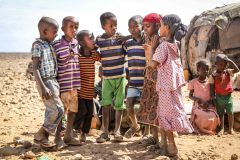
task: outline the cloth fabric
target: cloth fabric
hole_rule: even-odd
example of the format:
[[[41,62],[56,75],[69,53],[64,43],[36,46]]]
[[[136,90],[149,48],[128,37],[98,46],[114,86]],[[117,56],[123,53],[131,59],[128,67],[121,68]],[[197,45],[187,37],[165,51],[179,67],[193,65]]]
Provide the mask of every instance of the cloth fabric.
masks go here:
[[[183,72],[177,46],[174,44],[164,41],[163,40],[157,48],[153,56],[152,60],[160,63],[157,67],[157,77],[156,90],[158,94],[159,98],[157,109],[157,115],[159,119],[159,126],[165,130],[181,132],[192,132],[193,129],[190,123],[184,110],[184,106],[181,94],[181,88],[185,83]]]
[[[102,99],[102,81],[99,81],[96,85],[95,83],[94,92],[94,96],[96,99],[97,95],[100,102]]]
[[[80,71],[78,55],[79,56],[77,45],[78,44],[76,39],[74,39],[71,41],[70,42],[65,39],[64,36],[60,39],[55,41],[53,45],[55,49],[56,53],[57,60],[58,64],[58,72],[57,79],[60,86],[60,93],[76,89],[80,89]]]
[[[127,92],[127,98],[136,97],[140,97],[141,95],[142,90],[138,88],[128,87]]]
[[[155,13],[151,13],[147,15],[146,15],[143,20],[143,22],[157,23],[161,23],[160,22],[162,18],[159,14]]]
[[[104,35],[98,36],[96,39],[96,45],[99,47],[101,55],[101,61],[103,73],[103,78],[106,79],[111,79],[125,77],[124,63],[125,59],[125,52],[123,48],[122,44],[123,43],[118,40],[122,35],[120,33],[116,33],[114,36],[107,38],[104,37]]]
[[[152,68],[149,66],[147,66],[145,72],[144,84],[142,94],[140,101],[140,108],[137,114],[137,119],[139,123],[146,124],[158,127],[159,126],[157,114],[158,98],[158,96],[156,92],[156,86],[157,70]]]
[[[79,97],[78,100],[78,114],[77,112],[76,117],[74,123],[74,128],[77,130],[81,129],[83,133],[89,133],[89,131],[91,127],[91,122],[93,115],[93,108],[94,110],[93,102],[93,98],[92,100],[88,99],[84,99]]]
[[[55,136],[56,131],[59,124],[64,114],[64,109],[63,104],[59,96],[60,94],[59,88],[60,89],[58,82],[55,78],[50,78],[52,79],[44,80],[43,81],[47,88],[51,91],[52,95],[50,98],[51,99],[42,99],[43,102],[45,106],[45,113],[43,126],[44,130],[48,132],[51,135]],[[40,95],[41,97],[42,93],[39,84],[37,84],[37,88]]]
[[[127,59],[128,65],[129,79],[128,83],[129,87],[136,87],[141,89],[143,88],[144,78],[144,72],[146,64],[146,61],[145,52],[142,45],[144,43],[142,42],[137,42],[136,40],[132,39],[129,40],[124,43],[124,47],[127,53]]]
[[[223,95],[227,95],[233,92],[233,87],[231,81],[231,77],[233,77],[233,69],[228,69],[223,72],[221,73],[214,72],[210,77],[210,80],[214,82],[215,90],[216,94]]]
[[[185,84],[184,76],[183,75],[183,71],[180,59],[178,53],[178,49],[176,44],[173,44],[166,41],[164,41],[160,43],[155,52],[152,59],[160,64],[157,68],[158,72],[157,78],[156,89],[158,91],[162,90],[167,91],[173,91],[177,89]]]
[[[52,46],[49,42],[40,39],[36,39],[36,40],[32,45],[31,53],[33,58],[36,57],[40,59],[38,68],[41,76],[41,78],[56,77],[57,75],[57,63],[54,50]]]
[[[79,59],[80,71],[81,83],[81,87],[78,91],[78,94],[81,98],[86,99],[92,100],[94,96],[94,90],[95,72],[95,62],[101,59],[99,55],[92,54],[92,56],[84,56],[84,55],[80,53]]]
[[[226,109],[226,113],[229,114],[233,114],[233,103],[231,94],[226,95],[222,95],[216,94],[216,99],[217,111],[219,115],[223,115],[225,112]]]
[[[67,111],[74,112],[74,113],[78,112],[78,101],[77,94],[77,90],[72,90],[70,91],[64,92],[60,94],[61,99],[64,105],[65,111]]]
[[[125,77],[121,77],[123,78],[111,79],[105,79],[103,80],[102,89],[102,97],[101,104],[102,106],[106,106],[110,105],[114,106],[114,109],[117,110],[121,110],[125,109],[124,101],[125,93],[126,80]]]
[[[193,128],[189,120],[188,119],[186,114],[184,110],[184,106],[182,97],[181,93],[181,89],[179,86],[179,88],[173,91],[164,91],[162,90],[158,91],[159,100],[157,109],[157,113],[159,120],[159,127],[167,131],[171,131],[173,132],[175,131],[183,133],[189,133],[193,132]]]

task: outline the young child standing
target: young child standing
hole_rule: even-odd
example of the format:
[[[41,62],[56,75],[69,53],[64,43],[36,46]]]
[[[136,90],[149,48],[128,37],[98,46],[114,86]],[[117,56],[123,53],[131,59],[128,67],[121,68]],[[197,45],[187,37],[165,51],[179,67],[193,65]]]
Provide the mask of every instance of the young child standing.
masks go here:
[[[180,18],[176,15],[166,15],[161,19],[160,36],[165,38],[165,40],[159,44],[153,56],[150,54],[146,54],[146,57],[149,61],[149,65],[154,68],[158,69],[157,75],[156,90],[159,97],[159,100],[157,108],[157,114],[159,121],[159,125],[166,135],[168,142],[166,148],[169,156],[173,156],[177,155],[178,151],[175,142],[173,133],[174,131],[181,132],[192,132],[193,129],[184,111],[183,102],[181,94],[181,88],[185,83],[184,77],[177,45],[175,42],[175,39],[179,41],[186,34],[186,30],[182,23]]]
[[[78,92],[78,111],[74,124],[74,128],[78,131],[81,127],[81,131],[80,142],[85,142],[86,140],[86,136],[89,132],[91,125],[91,121],[92,119],[94,106],[93,105],[94,90],[95,72],[95,61],[99,61],[100,59],[99,55],[95,49],[95,44],[94,37],[93,33],[87,30],[81,30],[77,35],[77,40],[80,47],[79,53],[80,53],[79,59],[81,83],[81,88]]]
[[[218,134],[223,134],[224,132],[224,114],[225,110],[228,115],[229,131],[228,129],[229,134],[233,134],[233,125],[234,121],[233,110],[233,104],[231,94],[233,91],[233,87],[231,82],[231,78],[235,73],[239,72],[239,70],[236,64],[225,55],[223,54],[218,54],[216,57],[216,71],[212,74],[211,81],[214,82],[214,88],[216,96],[216,101],[217,111],[219,115],[221,122],[221,126],[220,130]],[[227,64],[229,64],[234,68],[232,69],[227,69]]]
[[[215,93],[211,92],[213,87],[213,83],[210,83],[208,78],[209,74],[210,66],[209,62],[206,60],[201,60],[196,63],[198,73],[198,77],[192,80],[188,83],[188,89],[190,90],[189,97],[191,99],[194,101],[192,111],[191,118],[191,122],[193,126],[196,133],[208,134],[212,135],[215,134],[216,129],[219,124],[219,118],[217,113],[213,104],[213,100],[214,94]]]
[[[38,29],[40,34],[40,38],[36,39],[36,40],[32,45],[31,54],[32,52],[33,69],[33,73],[35,77],[38,91],[46,108],[45,109],[45,113],[44,122],[42,126],[39,130],[34,136],[34,141],[41,144],[41,146],[46,147],[52,147],[56,144],[51,143],[48,138],[50,134],[55,136],[55,140],[54,140],[57,145],[58,149],[64,147],[60,132],[61,130],[61,124],[60,124],[64,111],[63,105],[61,100],[59,96],[59,85],[56,79],[57,73],[57,63],[53,47],[52,48],[51,43],[57,35],[58,27],[58,23],[54,19],[47,17],[42,17],[38,24]]]
[[[56,51],[56,55],[58,63],[58,74],[57,79],[59,83],[60,87],[61,99],[63,103],[65,108],[65,112],[67,113],[67,122],[66,131],[64,135],[64,142],[69,145],[80,145],[79,141],[74,138],[72,133],[73,131],[73,125],[76,113],[77,113],[78,109],[77,89],[80,89],[80,70],[78,57],[79,55],[77,46],[78,44],[76,39],[75,39],[79,24],[78,20],[74,17],[70,16],[66,16],[62,21],[62,31],[64,32],[64,36],[60,39],[54,42],[54,47]]]
[[[138,15],[131,17],[128,22],[129,31],[133,38],[125,42],[124,46],[127,53],[128,70],[129,74],[129,78],[127,92],[127,113],[132,125],[130,129],[126,132],[125,131],[125,136],[126,138],[130,138],[134,136],[140,129],[140,125],[137,124],[136,114],[135,113],[134,106],[139,98],[140,98],[142,89],[143,88],[144,78],[144,73],[146,62],[144,49],[143,49],[142,45],[144,42],[144,38],[142,30],[142,20],[143,20],[142,16]]]
[[[153,145],[154,148],[157,149],[159,148],[158,127],[158,121],[156,112],[157,110],[158,96],[156,93],[156,84],[157,72],[156,68],[153,68],[147,64],[145,71],[144,83],[143,88],[142,94],[140,102],[140,109],[137,115],[137,119],[139,123],[145,124],[145,132],[143,137],[141,141],[144,144],[149,145]],[[143,44],[143,47],[147,45],[154,45],[149,48],[151,48],[150,52],[153,53],[159,43],[159,37],[158,33],[160,24],[161,17],[162,18],[159,14],[155,13],[151,13],[147,15],[146,15],[143,20],[143,24],[145,36],[145,44]],[[151,131],[153,136],[150,136],[150,125],[151,127]],[[146,55],[146,48],[144,48]]]
[[[120,133],[120,126],[122,118],[123,109],[125,108],[124,104],[125,88],[125,82],[126,84],[124,65],[125,53],[123,49],[122,42],[117,40],[121,37],[121,33],[116,33],[117,29],[117,17],[113,13],[109,12],[105,12],[100,16],[100,20],[102,29],[106,32],[100,36],[96,37],[96,43],[100,50],[101,56],[101,62],[103,71],[102,98],[101,104],[103,107],[102,111],[103,113],[103,121],[104,131],[97,140],[98,143],[103,143],[110,140],[108,133],[110,107],[113,106],[116,111],[115,117],[114,141],[121,141],[124,139]]]

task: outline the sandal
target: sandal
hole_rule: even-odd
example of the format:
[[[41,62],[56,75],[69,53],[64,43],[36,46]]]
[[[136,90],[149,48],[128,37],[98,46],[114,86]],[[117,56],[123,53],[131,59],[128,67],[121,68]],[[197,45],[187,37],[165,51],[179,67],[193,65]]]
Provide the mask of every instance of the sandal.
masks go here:
[[[149,135],[144,136],[141,140],[140,143],[140,144],[147,145],[155,145],[156,143],[156,142],[153,136]]]
[[[34,138],[34,143],[38,144],[43,147],[47,148],[51,148],[57,145],[53,143],[46,139],[39,140],[35,139]]]
[[[132,138],[138,131],[139,133],[140,127],[136,128],[135,130],[135,128],[131,128],[125,132],[124,136],[127,138]]]
[[[123,142],[123,136],[119,133],[114,133],[114,141],[119,142]]]
[[[110,139],[108,135],[109,134],[103,133],[100,135],[101,136],[97,138],[96,141],[98,143],[103,143],[109,141],[110,141]]]
[[[68,145],[62,140],[59,141],[54,143],[56,143],[57,150],[61,150],[67,147]]]
[[[71,140],[64,139],[64,141],[67,145],[72,146],[80,146],[81,144],[79,141],[73,138],[69,139]]]

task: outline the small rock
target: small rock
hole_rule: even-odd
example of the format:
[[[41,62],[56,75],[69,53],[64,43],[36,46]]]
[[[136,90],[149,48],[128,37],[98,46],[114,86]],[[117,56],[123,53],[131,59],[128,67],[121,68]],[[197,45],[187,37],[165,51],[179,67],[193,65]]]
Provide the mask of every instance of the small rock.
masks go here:
[[[30,159],[32,159],[36,157],[36,155],[31,151],[26,152],[23,156],[23,158]]]
[[[76,160],[83,160],[84,157],[80,154],[76,154],[73,159]]]
[[[3,121],[9,121],[9,119],[8,118],[4,118]]]
[[[238,159],[238,155],[237,154],[233,154],[232,156],[231,154],[231,160],[237,160]]]
[[[7,135],[7,133],[6,132],[2,132],[1,135]]]
[[[19,155],[20,151],[19,149],[13,148],[9,146],[4,146],[4,147],[0,149],[0,155],[6,156],[15,155]]]

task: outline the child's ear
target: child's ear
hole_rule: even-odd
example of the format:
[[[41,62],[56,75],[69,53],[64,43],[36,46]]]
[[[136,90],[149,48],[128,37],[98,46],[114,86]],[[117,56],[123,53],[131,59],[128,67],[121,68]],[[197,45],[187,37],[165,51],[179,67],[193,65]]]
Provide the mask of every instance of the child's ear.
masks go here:
[[[61,27],[61,29],[64,33],[64,27]]]
[[[44,29],[43,32],[44,35],[48,34],[47,33],[47,29]]]

